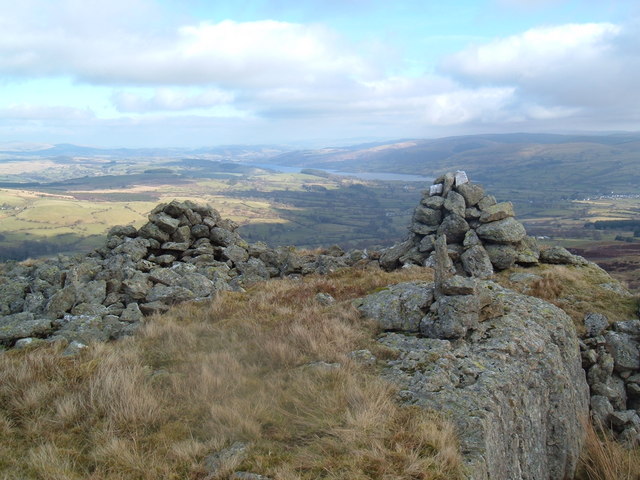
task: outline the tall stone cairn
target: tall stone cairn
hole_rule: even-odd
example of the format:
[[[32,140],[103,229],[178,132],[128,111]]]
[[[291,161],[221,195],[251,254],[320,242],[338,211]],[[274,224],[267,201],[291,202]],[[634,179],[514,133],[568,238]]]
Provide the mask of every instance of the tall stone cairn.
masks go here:
[[[429,189],[424,191],[420,203],[415,209],[409,229],[410,233],[405,241],[386,250],[381,254],[380,265],[388,271],[407,265],[435,266],[437,262],[435,253],[436,239],[442,235],[446,237],[447,252],[459,274],[480,278],[488,278],[496,271],[507,269],[515,265],[530,266],[540,262],[540,251],[534,238],[527,236],[524,226],[514,218],[514,209],[511,202],[497,202],[493,196],[485,194],[483,187],[470,182],[465,172],[459,171],[455,173],[448,173],[436,179]]]

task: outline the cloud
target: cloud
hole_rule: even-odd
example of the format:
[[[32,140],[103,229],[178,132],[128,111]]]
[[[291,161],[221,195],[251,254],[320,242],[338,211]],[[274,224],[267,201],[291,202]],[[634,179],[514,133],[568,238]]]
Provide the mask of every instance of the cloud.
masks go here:
[[[18,105],[11,105],[4,108],[0,108],[0,118],[9,120],[32,121],[50,120],[63,118],[71,120],[86,120],[96,117],[90,109],[81,109],[63,106],[46,106],[38,105],[20,104]]]
[[[159,88],[150,96],[138,93],[119,91],[115,92],[112,96],[112,101],[119,112],[140,113],[163,111],[178,111],[198,109],[204,109],[226,105],[232,103],[234,99],[233,93],[217,89],[209,89],[203,92],[195,93],[191,93],[169,88]]]

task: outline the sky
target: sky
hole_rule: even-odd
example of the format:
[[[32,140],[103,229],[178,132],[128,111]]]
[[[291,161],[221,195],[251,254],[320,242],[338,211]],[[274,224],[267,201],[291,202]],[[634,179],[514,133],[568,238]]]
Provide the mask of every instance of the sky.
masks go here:
[[[0,0],[0,142],[70,143],[109,147],[197,147],[229,144],[336,145],[368,141],[506,132],[583,132],[638,131],[640,122],[640,2],[633,0],[228,0]]]

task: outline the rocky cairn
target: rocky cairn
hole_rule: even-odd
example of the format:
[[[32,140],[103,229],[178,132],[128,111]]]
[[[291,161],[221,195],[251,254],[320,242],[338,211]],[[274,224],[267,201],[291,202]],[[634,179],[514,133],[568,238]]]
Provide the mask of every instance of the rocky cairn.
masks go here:
[[[507,269],[515,265],[529,266],[539,264],[541,253],[534,238],[527,236],[524,226],[514,218],[515,214],[511,202],[497,202],[494,196],[485,194],[483,187],[470,182],[465,172],[460,171],[440,176],[429,189],[425,191],[419,205],[415,208],[407,239],[384,252],[380,259],[380,265],[388,271],[404,265],[434,266],[435,259],[434,254],[436,236],[446,235],[448,252],[453,261],[453,268],[459,273],[479,278],[489,278],[495,271]]]
[[[401,387],[399,395],[403,402],[442,412],[456,425],[465,459],[473,479],[518,478],[562,480],[573,477],[583,442],[582,420],[588,418],[589,391],[582,368],[577,334],[571,319],[560,309],[542,300],[505,289],[491,281],[452,274],[452,262],[445,235],[441,233],[434,242],[435,283],[400,283],[362,299],[358,307],[366,316],[376,319],[385,332],[378,341],[396,353],[396,358],[386,362],[384,376]]]
[[[0,273],[0,347],[21,347],[43,340],[69,342],[70,353],[92,341],[105,341],[133,333],[145,316],[166,311],[173,305],[187,301],[202,301],[212,298],[220,291],[241,289],[256,282],[275,277],[329,272],[352,265],[364,258],[363,252],[357,251],[346,253],[336,246],[316,255],[303,255],[291,247],[268,248],[264,243],[249,244],[241,238],[233,221],[221,218],[215,209],[190,202],[173,201],[158,206],[150,213],[148,222],[138,230],[132,226],[115,226],[108,234],[105,246],[85,256],[65,257],[40,261],[4,264]]]

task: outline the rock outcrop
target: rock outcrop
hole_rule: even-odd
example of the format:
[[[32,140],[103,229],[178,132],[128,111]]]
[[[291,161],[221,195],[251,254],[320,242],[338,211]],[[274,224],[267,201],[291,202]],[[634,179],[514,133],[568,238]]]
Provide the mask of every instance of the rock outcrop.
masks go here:
[[[582,445],[583,429],[581,422],[588,417],[589,393],[581,363],[577,336],[571,319],[560,309],[542,300],[507,290],[492,282],[453,276],[441,285],[412,283],[396,285],[363,299],[359,308],[366,314],[381,319],[381,325],[387,331],[378,341],[396,352],[397,358],[386,362],[385,377],[400,385],[402,402],[442,412],[457,426],[463,452],[473,479],[572,479]],[[421,335],[416,337],[416,324]]]
[[[221,218],[217,210],[190,202],[174,201],[157,206],[150,214],[148,222],[138,230],[131,226],[115,226],[108,234],[105,246],[85,256],[65,257],[39,261],[32,265],[23,262],[3,264],[0,274],[0,347],[25,346],[44,339],[65,341],[82,345],[94,340],[103,341],[133,333],[144,316],[168,310],[171,305],[186,301],[200,301],[211,298],[221,291],[236,290],[273,277],[314,273],[327,273],[352,265],[367,258],[362,251],[344,252],[337,246],[315,255],[299,253],[294,247],[269,248],[265,243],[249,244],[241,238],[233,221]]]
[[[610,430],[622,442],[632,446],[640,445],[640,320],[636,319],[611,323],[604,314],[590,313],[585,316],[586,332],[580,344],[583,366],[586,371],[591,394],[591,416],[596,425]]]

